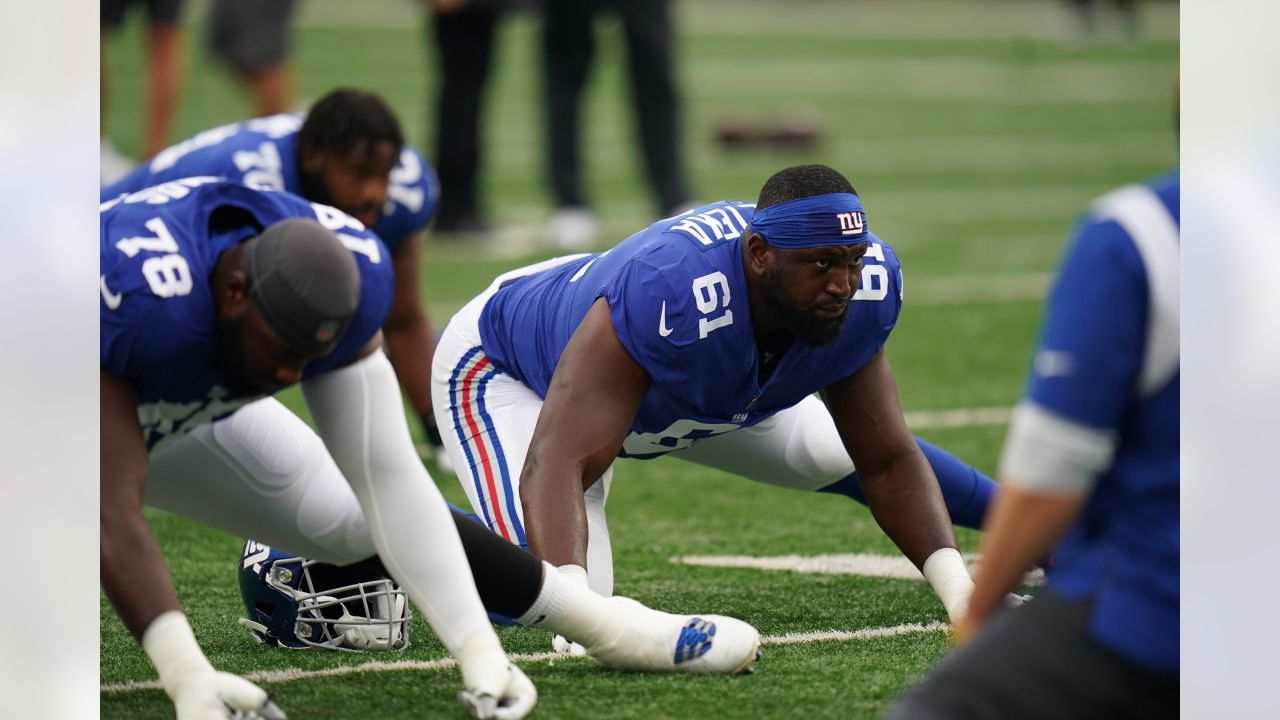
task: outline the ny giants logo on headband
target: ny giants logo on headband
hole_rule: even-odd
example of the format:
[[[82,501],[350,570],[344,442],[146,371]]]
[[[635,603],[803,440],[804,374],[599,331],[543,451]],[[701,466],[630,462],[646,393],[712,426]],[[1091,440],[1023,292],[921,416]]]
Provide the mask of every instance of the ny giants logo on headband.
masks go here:
[[[836,213],[836,217],[839,222],[842,235],[859,235],[865,232],[865,214],[861,211],[851,211],[847,212]]]

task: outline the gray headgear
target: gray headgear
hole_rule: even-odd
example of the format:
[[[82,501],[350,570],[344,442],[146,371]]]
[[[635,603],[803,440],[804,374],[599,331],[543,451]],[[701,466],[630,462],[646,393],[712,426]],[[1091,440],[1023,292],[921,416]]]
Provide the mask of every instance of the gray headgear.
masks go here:
[[[344,334],[359,304],[360,294],[360,276],[355,260],[334,234],[315,221],[300,219],[290,219],[271,225],[249,243],[245,255],[245,268],[249,294],[269,325],[292,349],[309,356],[323,355],[333,350]]]

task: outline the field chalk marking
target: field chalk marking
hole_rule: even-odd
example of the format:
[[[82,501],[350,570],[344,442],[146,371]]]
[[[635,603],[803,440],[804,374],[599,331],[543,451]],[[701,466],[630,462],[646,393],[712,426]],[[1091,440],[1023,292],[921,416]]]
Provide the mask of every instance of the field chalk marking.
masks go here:
[[[852,575],[890,579],[924,581],[922,574],[905,556],[858,553],[840,554],[761,556],[739,555],[691,555],[671,558],[671,563],[726,568],[745,568],[762,570],[837,575]],[[1043,583],[1044,575],[1042,570],[1037,569],[1023,577],[1023,585],[1037,586]],[[966,564],[971,574],[975,573],[981,562],[981,555],[977,553],[966,554]]]
[[[374,661],[357,665],[315,670],[289,669],[250,672],[242,676],[257,683],[283,683],[312,678],[340,676],[362,673],[408,671],[430,671],[450,669],[458,665],[452,657],[426,661]],[[912,623],[889,627],[868,628],[854,631],[826,631],[793,633],[762,638],[763,645],[783,645],[831,641],[865,640],[947,630],[950,626],[939,621],[926,624]],[[100,686],[101,693],[116,694],[160,689],[159,683],[155,680],[107,684]],[[515,654],[508,656],[514,662],[546,662],[584,659],[551,652],[528,654]]]
[[[909,427],[914,430],[973,427],[978,426],[1004,425],[1010,422],[1014,407],[974,407],[940,410],[904,411],[904,417]]]

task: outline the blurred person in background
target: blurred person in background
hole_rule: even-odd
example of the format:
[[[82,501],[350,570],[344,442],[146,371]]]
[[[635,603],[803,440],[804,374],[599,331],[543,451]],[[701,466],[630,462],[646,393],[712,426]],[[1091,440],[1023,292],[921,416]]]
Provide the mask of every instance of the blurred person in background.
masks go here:
[[[110,85],[105,46],[121,27],[130,5],[145,4],[147,16],[147,69],[144,131],[141,158],[149,158],[165,146],[175,111],[182,69],[179,21],[183,0],[147,0],[143,3],[136,3],[132,0],[101,0],[101,37],[104,50],[101,54],[101,115],[104,120],[101,130],[101,182],[106,183],[116,180],[131,168],[133,163],[116,149],[107,136],[105,124],[106,106]]]
[[[421,236],[435,208],[439,188],[434,173],[419,151],[404,143],[401,128],[391,108],[375,94],[353,89],[336,89],[315,102],[306,115],[281,114],[210,129],[162,151],[148,163],[100,192],[103,201],[167,181],[190,176],[225,177],[258,187],[292,192],[312,201],[337,207],[371,228],[390,249],[396,278],[395,299],[383,326],[387,353],[433,449],[441,448],[431,403],[429,372],[435,344],[431,325],[422,303],[419,283]],[[446,456],[442,451],[434,453],[438,460]]]
[[[955,629],[962,646],[918,687],[906,693],[887,716],[894,720],[942,718],[1167,718],[1179,715],[1180,441],[1179,267],[1180,179],[1176,171],[1143,185],[1129,185],[1100,198],[1075,232],[1048,304],[1024,399],[1015,413],[1000,465],[1001,488],[984,524],[982,559],[967,612]],[[1054,559],[1045,589],[1021,608],[1001,610],[999,600],[1017,584],[1024,571],[1052,550]]]
[[[286,112],[291,101],[290,34],[290,22],[296,4],[295,0],[213,0],[209,5],[208,42],[210,51],[219,61],[225,64],[250,91],[254,105],[253,116],[260,117]]]
[[[1100,37],[1102,27],[1107,24],[1104,19],[1100,17],[1100,13],[1113,9],[1120,22],[1120,30],[1125,41],[1132,42],[1136,40],[1139,32],[1139,13],[1138,0],[1111,0],[1105,3],[1098,0],[1067,0],[1068,8],[1076,24],[1079,37],[1083,40],[1093,40]],[[1112,8],[1102,8],[1108,4]]]
[[[599,226],[584,188],[582,150],[582,97],[595,55],[594,20],[601,13],[609,10],[618,14],[625,34],[635,133],[639,136],[647,180],[653,193],[658,217],[670,217],[690,208],[690,197],[683,172],[680,139],[680,98],[675,69],[671,0],[552,0],[545,3],[542,42],[547,143],[547,166],[556,208],[544,227],[544,236],[555,247],[566,250],[585,250],[594,244]]]
[[[425,0],[430,10],[430,32],[438,66],[435,117],[435,155],[441,190],[434,226],[437,235],[484,235],[491,227],[485,215],[481,188],[483,117],[483,106],[491,74],[495,35],[502,16],[521,3],[517,0]]]

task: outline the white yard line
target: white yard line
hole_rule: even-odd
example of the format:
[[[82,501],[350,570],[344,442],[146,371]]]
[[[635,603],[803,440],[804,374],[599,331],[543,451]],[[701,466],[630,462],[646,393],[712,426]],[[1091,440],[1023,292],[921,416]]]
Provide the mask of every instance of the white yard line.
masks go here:
[[[374,661],[358,665],[312,670],[294,668],[246,673],[244,677],[256,683],[283,683],[307,679],[366,673],[410,671],[432,671],[456,668],[456,660],[451,657],[425,661]],[[943,631],[950,627],[946,623],[933,622],[926,624],[914,623],[888,627],[868,628],[852,631],[821,631],[762,637],[763,645],[780,645],[835,641],[865,640],[911,634]],[[105,684],[100,687],[100,692],[113,694],[160,689],[159,683],[155,680]],[[585,658],[572,657],[552,652],[510,655],[511,661],[528,662],[585,661]]]
[[[950,629],[950,624],[935,621],[927,624],[911,623],[888,627],[869,628],[853,631],[827,631],[796,633],[762,638],[762,644],[769,645],[799,644],[828,641],[839,641],[862,640],[898,636],[919,633],[943,631]]]
[[[923,575],[908,559],[900,555],[884,555],[864,553],[764,556],[738,555],[694,555],[670,558],[673,563],[699,566],[752,569],[835,575],[852,575],[890,579],[923,581]],[[1037,586],[1042,583],[1044,576],[1042,571],[1036,570],[1024,576],[1023,585]],[[971,574],[975,572],[981,561],[981,556],[976,553],[966,555],[966,562]]]
[[[940,410],[904,411],[904,417],[909,427],[914,430],[1002,425],[1010,423],[1013,407],[974,407]]]
[[[672,558],[672,562],[688,565],[752,569],[838,575],[854,575],[892,579],[911,580],[924,580],[920,572],[906,557],[861,553],[842,554],[762,556],[740,555],[695,555]]]

